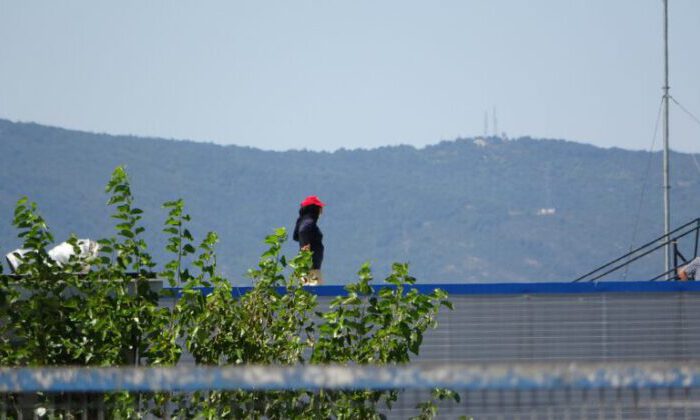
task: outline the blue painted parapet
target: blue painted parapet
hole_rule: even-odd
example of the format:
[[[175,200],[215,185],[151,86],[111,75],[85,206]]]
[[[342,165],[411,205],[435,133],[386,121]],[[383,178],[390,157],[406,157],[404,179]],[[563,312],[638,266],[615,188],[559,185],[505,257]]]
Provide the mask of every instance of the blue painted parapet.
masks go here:
[[[430,293],[437,288],[445,291],[454,296],[495,295],[541,295],[564,294],[592,294],[615,293],[663,293],[700,292],[700,282],[666,282],[628,281],[626,282],[598,282],[576,283],[567,282],[555,283],[488,283],[466,284],[418,284],[407,286],[407,288],[414,288],[423,293]],[[325,285],[323,286],[304,286],[305,289],[319,296],[328,297],[348,295],[343,285]],[[249,286],[233,287],[232,294],[236,296],[242,296],[253,288]],[[395,289],[393,285],[376,283],[373,286],[377,292],[383,288]],[[181,289],[177,288],[163,288],[178,296]],[[212,288],[199,288],[205,294],[212,293]],[[281,286],[277,292],[284,293],[285,289]]]

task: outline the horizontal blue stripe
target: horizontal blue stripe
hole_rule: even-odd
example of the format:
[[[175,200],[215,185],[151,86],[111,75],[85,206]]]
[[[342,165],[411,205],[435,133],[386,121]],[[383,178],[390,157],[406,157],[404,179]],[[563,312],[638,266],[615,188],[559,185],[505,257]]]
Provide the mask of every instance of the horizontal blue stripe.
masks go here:
[[[559,294],[587,294],[610,293],[660,293],[683,292],[700,292],[700,282],[667,282],[631,281],[629,282],[552,283],[503,283],[481,284],[417,284],[409,287],[415,288],[422,293],[429,293],[438,288],[453,296],[488,295],[536,295]],[[339,296],[348,295],[343,285],[328,285],[326,286],[309,286],[303,288],[319,296]],[[234,287],[232,293],[235,297],[249,292],[253,287]],[[374,285],[375,291],[385,288],[395,288],[394,285]],[[205,295],[211,293],[212,288],[200,288]],[[178,294],[181,289],[176,288],[172,289],[166,289]],[[284,293],[286,288],[279,287],[277,292]]]
[[[505,365],[431,364],[390,365],[334,366],[307,365],[289,366],[241,366],[207,367],[203,366],[152,368],[0,368],[0,392],[77,392],[144,391],[251,390],[371,389],[375,390],[447,388],[457,390],[531,390],[564,389],[611,389],[700,388],[700,367],[697,362],[688,361],[683,363],[624,363],[574,364],[550,363]]]

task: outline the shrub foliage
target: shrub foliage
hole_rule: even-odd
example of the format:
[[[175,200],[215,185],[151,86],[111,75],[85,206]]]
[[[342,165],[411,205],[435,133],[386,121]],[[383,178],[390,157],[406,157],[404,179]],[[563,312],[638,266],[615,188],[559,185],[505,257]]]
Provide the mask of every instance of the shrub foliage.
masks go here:
[[[436,327],[436,317],[441,306],[452,308],[445,292],[437,289],[429,295],[418,292],[405,264],[396,263],[386,281],[395,287],[375,290],[370,265],[362,265],[357,282],[346,285],[347,295],[334,298],[326,311],[319,311],[316,296],[301,285],[310,268],[310,252],[304,251],[288,260],[280,251],[287,234],[282,227],[264,239],[268,247],[256,267],[247,273],[255,281],[252,290],[241,297],[233,297],[231,283],[218,272],[215,248],[218,238],[211,231],[198,243],[186,226],[190,220],[181,199],[164,203],[167,214],[163,230],[171,258],[157,275],[180,290],[172,308],[159,306],[159,295],[148,287],[156,266],[142,237],[141,212],[135,205],[126,171],[117,166],[106,188],[116,224],[114,236],[100,240],[100,254],[93,258],[72,257],[68,264],[60,265],[50,259],[46,250],[54,240],[35,203],[23,197],[17,203],[13,222],[27,252],[15,276],[0,276],[0,366],[176,366],[185,351],[200,365],[290,364],[389,364],[406,363],[419,352],[425,330]],[[191,393],[115,393],[104,396],[114,417],[138,417],[147,416],[189,418],[377,418],[397,400],[400,390],[388,391],[206,391]],[[428,418],[436,414],[435,400],[419,404],[420,416]],[[454,391],[434,390],[434,399],[458,399]],[[68,239],[79,255],[76,236]],[[86,264],[92,268],[84,274]]]

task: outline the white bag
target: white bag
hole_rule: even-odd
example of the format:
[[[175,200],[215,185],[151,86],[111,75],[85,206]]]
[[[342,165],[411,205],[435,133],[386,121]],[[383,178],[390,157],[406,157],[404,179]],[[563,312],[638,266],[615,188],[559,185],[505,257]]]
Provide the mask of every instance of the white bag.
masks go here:
[[[70,259],[75,253],[72,245],[67,242],[63,242],[48,251],[48,256],[60,267],[64,266],[69,263]],[[91,259],[97,257],[99,249],[99,244],[95,241],[88,239],[78,239],[77,244],[80,249],[78,257],[81,260]],[[17,249],[7,254],[6,258],[13,272],[16,272],[19,266],[22,262],[21,258],[29,252],[29,249]],[[86,273],[90,270],[90,266],[83,262],[81,272]],[[19,254],[18,258],[15,254]]]

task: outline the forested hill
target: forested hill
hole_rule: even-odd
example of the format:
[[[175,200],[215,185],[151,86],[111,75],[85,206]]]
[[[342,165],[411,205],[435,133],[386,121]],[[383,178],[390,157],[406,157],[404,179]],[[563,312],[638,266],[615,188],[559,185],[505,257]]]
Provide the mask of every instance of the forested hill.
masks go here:
[[[138,206],[145,210],[148,243],[157,260],[163,262],[162,224],[166,214],[160,203],[180,197],[185,200],[196,236],[212,229],[220,234],[219,267],[237,283],[246,283],[243,273],[255,264],[264,247],[263,238],[278,226],[293,228],[300,200],[307,195],[318,194],[328,205],[320,222],[326,243],[325,276],[328,283],[343,283],[352,278],[362,263],[370,260],[379,275],[385,273],[392,261],[408,261],[420,282],[494,282],[567,281],[628,250],[632,242],[639,244],[661,233],[661,154],[653,154],[649,172],[649,153],[595,147],[561,140],[456,139],[420,149],[404,146],[364,150],[340,150],[332,153],[301,151],[271,152],[248,148],[148,138],[95,134],[0,120],[0,250],[3,254],[21,245],[11,224],[15,200],[24,195],[37,202],[58,241],[74,232],[80,237],[98,238],[111,235],[113,225],[103,189],[116,165],[127,165]],[[698,217],[700,177],[689,155],[672,154],[673,225]],[[660,268],[647,266],[629,274],[629,279],[657,272]],[[296,244],[290,241],[286,249],[292,255]],[[645,178],[649,182],[642,196]]]

